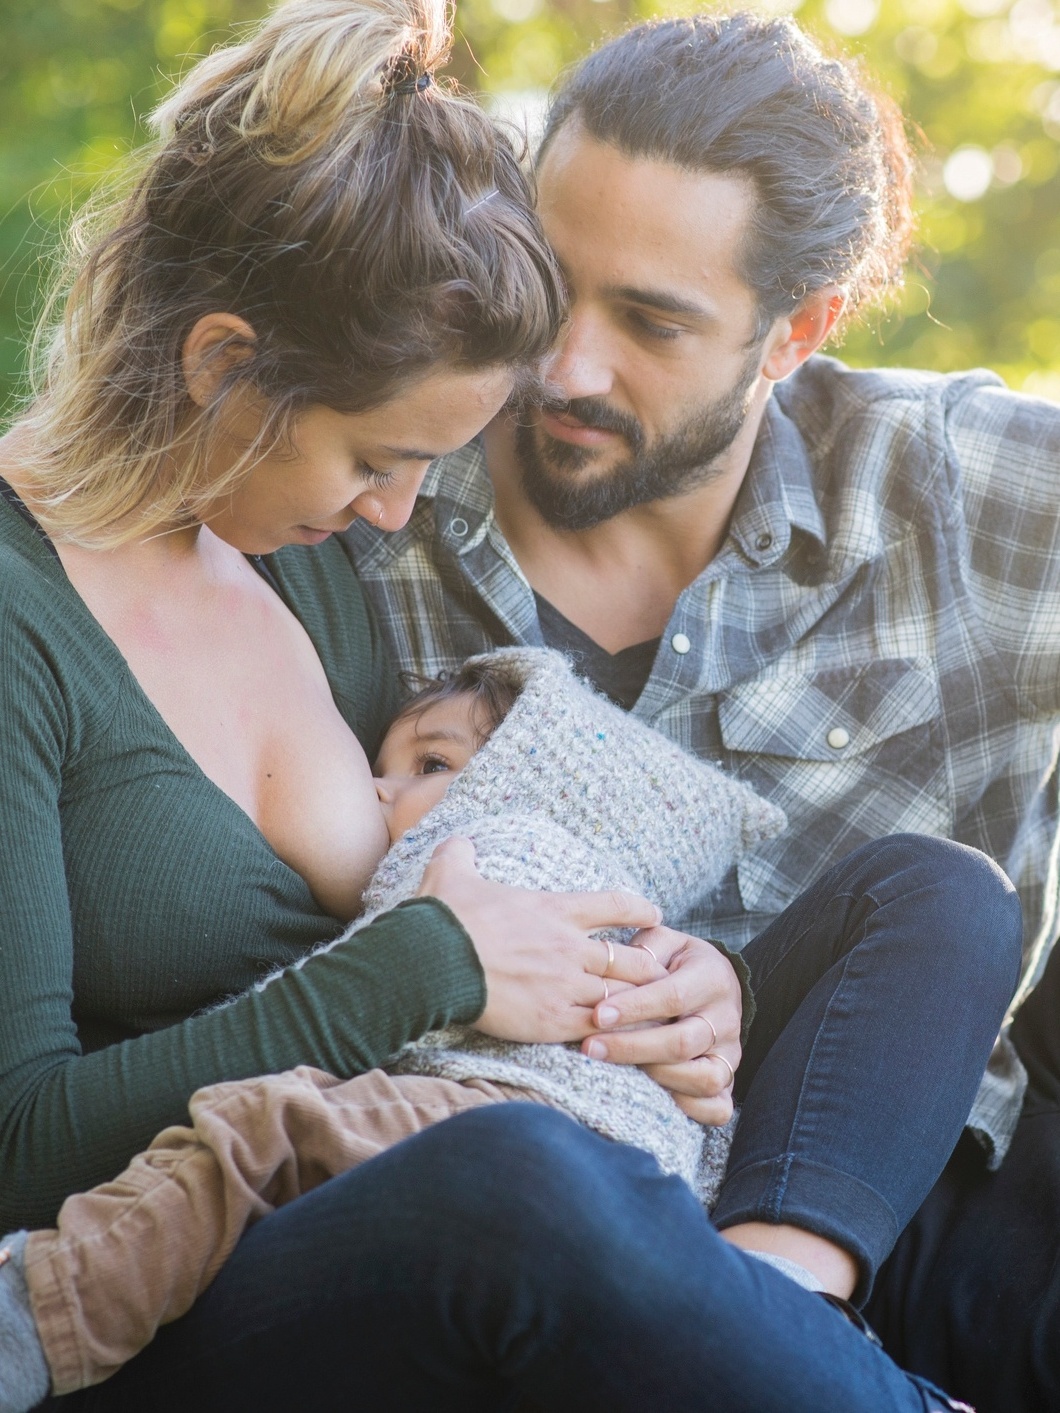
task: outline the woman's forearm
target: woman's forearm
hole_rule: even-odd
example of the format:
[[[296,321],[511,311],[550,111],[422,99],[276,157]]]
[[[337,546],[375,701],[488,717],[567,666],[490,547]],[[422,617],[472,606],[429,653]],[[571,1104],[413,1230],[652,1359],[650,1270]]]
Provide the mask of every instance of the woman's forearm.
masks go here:
[[[432,1028],[476,1019],[486,999],[482,973],[466,933],[444,905],[430,898],[393,909],[330,950],[223,1007],[162,1030],[81,1057],[71,1045],[68,1007],[64,1025],[59,1002],[50,1036],[0,1081],[0,1111],[5,1117],[0,1135],[0,1229],[50,1225],[64,1196],[110,1178],[165,1125],[185,1120],[188,1097],[202,1085],[310,1064],[345,1077],[373,1067],[406,1042]]]

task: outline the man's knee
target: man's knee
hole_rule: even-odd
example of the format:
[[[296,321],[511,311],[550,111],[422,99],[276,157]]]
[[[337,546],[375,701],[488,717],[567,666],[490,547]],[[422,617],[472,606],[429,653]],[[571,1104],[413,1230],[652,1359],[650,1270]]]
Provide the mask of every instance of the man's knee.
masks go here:
[[[1003,870],[980,850],[940,837],[905,833],[892,835],[860,847],[838,866],[846,875],[846,885],[860,888],[880,906],[898,903],[915,909],[911,921],[941,961],[951,956],[963,976],[978,971],[997,979],[998,984],[1010,997],[1018,981],[1022,955],[1022,914],[1018,894]]]

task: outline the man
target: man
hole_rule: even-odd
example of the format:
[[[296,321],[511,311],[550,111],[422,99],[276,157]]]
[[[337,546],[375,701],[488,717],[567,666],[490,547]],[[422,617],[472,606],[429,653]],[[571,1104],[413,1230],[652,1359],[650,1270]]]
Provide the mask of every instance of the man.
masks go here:
[[[1010,395],[992,377],[852,372],[815,354],[850,310],[883,292],[899,275],[909,233],[909,160],[898,115],[847,65],[824,59],[791,21],[738,16],[662,22],[626,33],[587,60],[558,91],[539,155],[540,214],[570,286],[571,325],[548,373],[557,401],[521,410],[433,469],[407,528],[384,538],[359,524],[349,533],[359,567],[408,668],[433,673],[493,644],[543,642],[569,650],[603,691],[696,751],[728,765],[788,811],[788,833],[754,854],[681,926],[740,946],[820,872],[867,839],[903,830],[952,836],[995,857],[1018,887],[1025,912],[1027,975],[1033,980],[1056,935],[1060,822],[1056,765],[1060,704],[1060,524],[1055,510],[1060,418],[1054,408]],[[1060,1014],[1048,1004],[1054,966],[1014,1030],[1034,1082],[1017,1130],[1027,1075],[1008,1040],[999,1046],[970,1121],[979,1141],[968,1140],[885,1270],[870,1307],[898,1360],[997,1413],[1060,1405],[1060,1377],[1040,1347],[1057,1299],[1050,1286],[1060,1215],[1060,1077]],[[995,1307],[1011,1280],[1013,1316],[1003,1326]],[[1014,1152],[995,1178],[992,1172],[1017,1134]]]

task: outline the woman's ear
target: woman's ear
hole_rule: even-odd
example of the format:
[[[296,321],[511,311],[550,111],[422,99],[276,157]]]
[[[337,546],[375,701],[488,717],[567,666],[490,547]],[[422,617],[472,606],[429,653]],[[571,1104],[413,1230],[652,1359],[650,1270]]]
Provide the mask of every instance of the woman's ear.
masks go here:
[[[231,313],[215,311],[198,318],[182,345],[182,366],[189,397],[200,407],[206,406],[213,400],[222,377],[232,366],[251,357],[251,347],[256,338],[253,328],[247,321]]]
[[[840,287],[832,285],[814,292],[805,299],[790,317],[778,320],[770,336],[771,347],[767,344],[768,351],[762,367],[763,376],[772,381],[780,381],[791,373],[826,341],[846,307],[846,293]]]

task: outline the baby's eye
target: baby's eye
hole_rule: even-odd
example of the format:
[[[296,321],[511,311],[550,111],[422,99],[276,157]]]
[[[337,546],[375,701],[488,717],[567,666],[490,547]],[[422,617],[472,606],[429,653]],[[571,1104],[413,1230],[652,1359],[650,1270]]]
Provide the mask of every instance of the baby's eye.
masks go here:
[[[423,757],[420,772],[423,776],[448,771],[452,768],[447,760],[439,755],[431,754]]]

